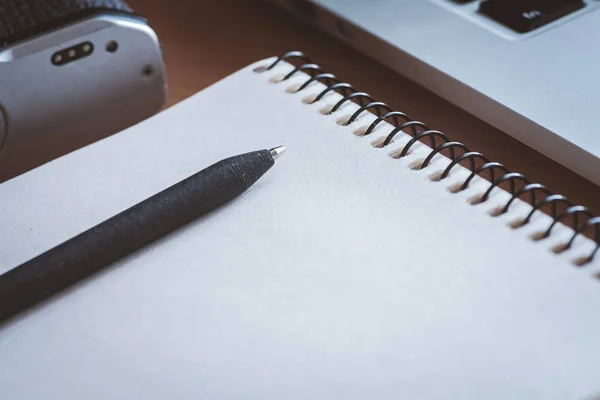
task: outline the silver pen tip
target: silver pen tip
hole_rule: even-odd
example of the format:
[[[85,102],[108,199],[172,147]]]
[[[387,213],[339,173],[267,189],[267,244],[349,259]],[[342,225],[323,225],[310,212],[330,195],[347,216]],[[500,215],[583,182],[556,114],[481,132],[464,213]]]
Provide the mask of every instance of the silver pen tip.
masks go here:
[[[278,159],[281,155],[282,154],[285,152],[286,148],[285,146],[279,146],[269,150],[269,151],[271,155],[274,160]]]

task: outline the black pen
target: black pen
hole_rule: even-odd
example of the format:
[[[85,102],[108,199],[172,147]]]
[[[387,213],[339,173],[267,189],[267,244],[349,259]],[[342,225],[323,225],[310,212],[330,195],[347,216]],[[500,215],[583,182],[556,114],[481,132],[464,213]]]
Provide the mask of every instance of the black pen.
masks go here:
[[[0,275],[0,323],[71,285],[95,273],[137,250],[216,208],[232,200],[244,192],[272,167],[286,147],[281,146],[268,150],[262,150],[243,154],[222,160],[124,211],[23,264]]]

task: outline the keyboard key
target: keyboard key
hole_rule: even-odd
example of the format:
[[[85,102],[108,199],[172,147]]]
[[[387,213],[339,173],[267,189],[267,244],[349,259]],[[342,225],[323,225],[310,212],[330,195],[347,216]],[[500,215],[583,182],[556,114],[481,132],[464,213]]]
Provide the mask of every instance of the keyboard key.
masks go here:
[[[489,0],[481,2],[479,12],[516,31],[522,33],[526,33],[558,19],[584,7],[585,5],[584,0]]]

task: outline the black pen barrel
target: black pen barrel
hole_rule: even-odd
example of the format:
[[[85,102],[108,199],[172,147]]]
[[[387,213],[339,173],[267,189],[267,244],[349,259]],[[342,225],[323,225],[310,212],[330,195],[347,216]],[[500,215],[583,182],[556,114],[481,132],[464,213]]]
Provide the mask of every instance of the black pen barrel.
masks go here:
[[[224,159],[107,220],[23,264],[0,275],[0,322],[47,298],[59,291],[97,272],[122,258],[231,200],[240,195],[260,178],[275,162],[269,150],[261,150]]]

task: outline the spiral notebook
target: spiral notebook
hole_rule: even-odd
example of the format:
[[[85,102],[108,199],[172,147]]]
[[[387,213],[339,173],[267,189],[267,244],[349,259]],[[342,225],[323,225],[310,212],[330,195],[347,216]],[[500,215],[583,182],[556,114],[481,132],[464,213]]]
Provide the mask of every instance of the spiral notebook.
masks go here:
[[[599,259],[588,260],[598,246],[583,233],[594,232],[597,221],[582,207],[558,207],[566,200],[530,182],[441,134],[355,89],[293,52],[283,57],[259,61],[145,122],[0,185],[0,274],[226,156],[285,144],[289,150],[276,166],[241,198],[180,230],[0,328],[0,397],[4,399],[165,399],[591,399],[600,397],[600,300]],[[482,176],[494,170],[493,185]]]

